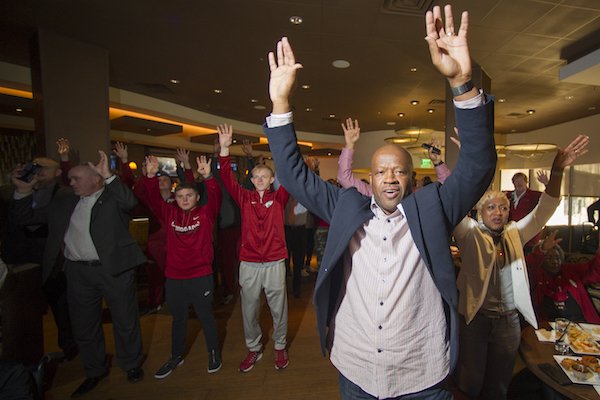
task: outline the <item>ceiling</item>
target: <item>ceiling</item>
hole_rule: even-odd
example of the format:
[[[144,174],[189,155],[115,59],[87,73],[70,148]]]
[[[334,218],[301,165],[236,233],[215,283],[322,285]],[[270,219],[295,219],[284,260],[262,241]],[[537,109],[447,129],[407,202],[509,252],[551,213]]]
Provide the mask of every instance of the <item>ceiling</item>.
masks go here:
[[[271,109],[267,91],[268,69],[266,56],[281,36],[288,36],[304,69],[299,72],[299,85],[293,98],[296,126],[303,131],[341,135],[340,121],[349,116],[358,118],[363,131],[398,129],[414,126],[444,130],[445,82],[432,67],[424,37],[424,9],[444,2],[433,0],[126,0],[3,0],[0,5],[0,60],[25,66],[29,64],[29,41],[38,26],[109,50],[110,86],[146,95],[223,117],[260,124]],[[473,58],[491,78],[492,91],[497,100],[495,125],[498,133],[525,132],[600,113],[600,77],[589,73],[584,83],[559,81],[559,69],[568,63],[600,49],[600,0],[454,0],[452,4],[456,14],[464,9],[470,12],[469,41]],[[11,113],[10,96],[1,96],[0,113]],[[334,69],[332,60],[348,60],[350,68]],[[303,24],[295,25],[289,21],[291,16],[302,16]],[[415,106],[409,104],[413,99],[420,102]]]

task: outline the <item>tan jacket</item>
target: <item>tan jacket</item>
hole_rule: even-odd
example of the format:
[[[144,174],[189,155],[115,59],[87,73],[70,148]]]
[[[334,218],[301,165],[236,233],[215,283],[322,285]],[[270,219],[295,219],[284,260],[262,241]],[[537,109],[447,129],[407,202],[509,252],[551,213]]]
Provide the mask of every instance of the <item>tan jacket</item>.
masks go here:
[[[459,293],[459,313],[465,317],[467,324],[471,322],[480,308],[485,298],[497,253],[492,237],[486,230],[482,229],[482,224],[466,216],[455,229],[453,233],[459,246],[462,260],[462,265],[457,282]],[[530,289],[523,250],[523,245],[540,231],[555,211],[560,201],[560,197],[555,198],[543,193],[538,204],[532,212],[518,222],[511,221],[505,226],[504,235],[507,247],[506,255],[508,264],[511,268],[514,302],[518,310],[529,323],[537,329],[538,325],[531,301]]]

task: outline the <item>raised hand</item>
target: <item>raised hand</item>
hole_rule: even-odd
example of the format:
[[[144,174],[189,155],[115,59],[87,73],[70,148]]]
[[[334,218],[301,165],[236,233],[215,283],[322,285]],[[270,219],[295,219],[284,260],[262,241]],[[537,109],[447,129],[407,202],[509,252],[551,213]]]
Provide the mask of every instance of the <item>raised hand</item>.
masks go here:
[[[154,156],[150,155],[145,157],[145,161],[146,177],[151,178],[155,176],[159,170],[159,164],[158,159]]]
[[[433,162],[434,165],[442,161],[442,157],[441,154],[438,154],[434,153],[432,147],[428,148],[428,155],[429,159]],[[441,148],[439,139],[434,139],[429,142],[430,145],[439,149]]]
[[[536,174],[537,176],[537,180],[541,183],[545,185],[548,185],[549,179],[549,177],[546,171],[542,170],[538,170]]]
[[[589,143],[589,136],[585,135],[578,135],[564,150],[559,148],[554,160],[552,167],[552,170],[564,170],[564,168],[570,165],[580,156],[588,152],[587,147]]]
[[[69,140],[65,138],[60,138],[56,141],[57,147],[57,151],[60,157],[61,161],[65,162],[69,161],[69,157],[70,145]]]
[[[197,166],[198,166],[197,170],[200,175],[205,179],[209,178],[211,174],[211,161],[213,160],[208,159],[208,162],[206,156],[202,155],[202,156],[196,158]]]
[[[454,131],[456,135],[456,137],[450,136],[450,139],[458,148],[460,151],[461,145],[459,138],[459,132],[457,127],[454,127]]]
[[[111,178],[112,174],[109,168],[108,157],[104,151],[100,150],[98,152],[100,157],[98,162],[95,166],[92,162],[88,162],[89,167],[105,179]]]
[[[353,149],[355,144],[360,138],[360,128],[357,120],[352,120],[351,118],[347,118],[346,122],[341,124],[344,133],[346,145],[345,147],[349,149]]]
[[[185,169],[192,169],[192,167],[190,161],[190,151],[184,148],[177,148],[176,151],[176,155],[175,157],[178,162],[179,163],[183,163]]]
[[[247,157],[252,157],[252,144],[249,139],[243,139],[242,150]]]
[[[219,143],[221,148],[220,155],[224,157],[229,155],[229,148],[232,144],[233,140],[233,129],[231,125],[223,124],[217,125],[217,130],[219,137]]]
[[[454,32],[454,23],[451,5],[444,6],[445,22],[445,26],[442,20],[441,9],[439,6],[435,6],[432,11],[428,11],[425,18],[427,35],[425,38],[428,44],[432,62],[437,69],[448,79],[451,87],[457,87],[465,83],[471,79],[472,69],[471,60],[467,43],[468,19],[468,12],[463,12],[461,18],[458,34]]]
[[[128,159],[128,154],[127,145],[121,142],[117,141],[116,143],[115,141],[115,148],[113,149],[113,153],[120,159],[121,163],[127,163]]]
[[[558,234],[558,230],[554,230],[543,240],[542,245],[542,250],[545,252],[559,245],[559,244],[562,240],[562,238],[556,238],[557,234]]]
[[[298,69],[302,68],[302,64],[296,63],[295,58],[287,37],[283,37],[277,44],[277,60],[273,52],[269,52],[268,57],[270,72],[269,91],[271,100],[273,104],[273,114],[282,114],[290,111],[289,98],[295,82],[296,74]]]

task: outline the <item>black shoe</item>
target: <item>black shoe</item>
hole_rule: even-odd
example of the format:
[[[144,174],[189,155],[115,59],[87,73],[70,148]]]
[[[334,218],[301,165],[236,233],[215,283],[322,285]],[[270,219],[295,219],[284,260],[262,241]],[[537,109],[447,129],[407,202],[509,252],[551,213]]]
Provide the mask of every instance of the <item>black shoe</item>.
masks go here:
[[[72,398],[76,398],[81,396],[89,392],[95,388],[100,381],[108,375],[108,371],[101,375],[96,377],[86,378],[80,385],[71,395]]]
[[[63,362],[67,362],[72,360],[77,357],[79,353],[78,346],[74,344],[75,345],[70,345],[66,347],[63,349],[64,357],[62,360]]]
[[[144,376],[144,371],[139,367],[135,368],[133,368],[127,371],[127,380],[131,383],[135,383],[142,380]]]

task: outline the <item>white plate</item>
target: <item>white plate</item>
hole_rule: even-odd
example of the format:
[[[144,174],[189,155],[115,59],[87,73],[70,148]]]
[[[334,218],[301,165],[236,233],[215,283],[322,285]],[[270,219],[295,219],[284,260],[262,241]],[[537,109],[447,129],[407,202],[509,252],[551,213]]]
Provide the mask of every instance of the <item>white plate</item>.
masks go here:
[[[587,380],[579,380],[575,378],[572,371],[566,369],[561,365],[561,361],[565,359],[581,360],[581,357],[573,356],[567,356],[553,355],[554,358],[561,368],[573,383],[579,384],[594,385],[600,385],[600,375],[596,373],[593,373],[591,378]]]
[[[600,340],[600,325],[585,323],[579,323],[579,326],[589,333],[593,336],[595,340]]]

